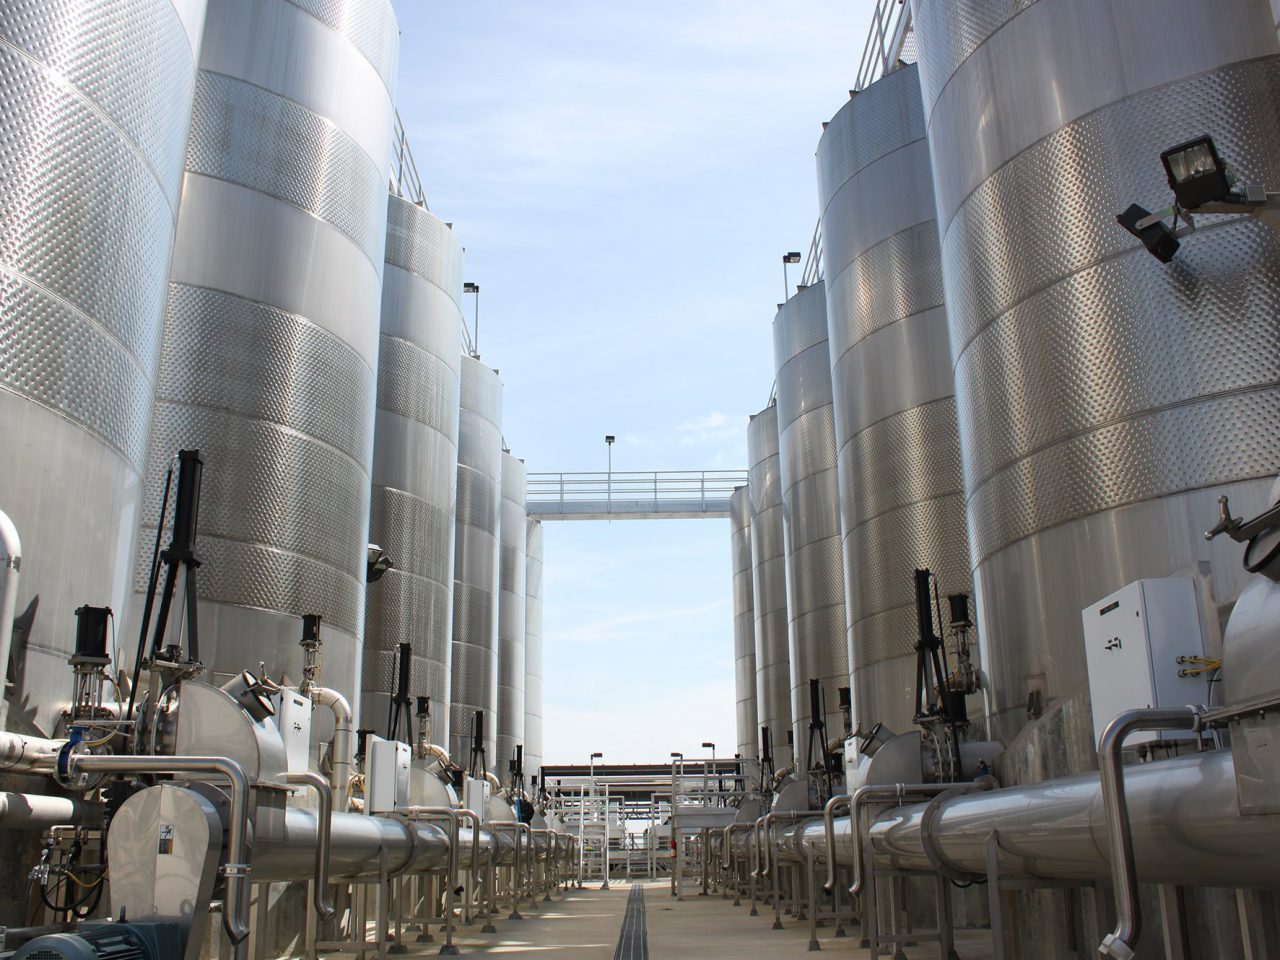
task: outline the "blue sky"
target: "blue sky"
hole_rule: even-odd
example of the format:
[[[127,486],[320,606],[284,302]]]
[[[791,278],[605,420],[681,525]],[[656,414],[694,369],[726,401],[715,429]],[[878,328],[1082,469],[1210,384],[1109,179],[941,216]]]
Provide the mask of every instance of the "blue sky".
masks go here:
[[[772,380],[771,320],[783,290],[781,253],[808,249],[817,214],[813,155],[822,126],[847,98],[869,21],[868,0],[773,3],[737,0],[620,4],[576,0],[446,3],[394,0],[402,30],[398,101],[432,210],[453,224],[467,251],[465,279],[481,284],[479,353],[504,376],[506,443],[535,471],[604,470],[604,434],[615,434],[614,470],[743,468],[746,418],[766,404]],[[546,751],[549,762],[583,762],[596,749],[612,762],[659,760],[675,749],[694,756],[705,739],[731,754],[735,743],[728,521],[548,523],[545,537]]]

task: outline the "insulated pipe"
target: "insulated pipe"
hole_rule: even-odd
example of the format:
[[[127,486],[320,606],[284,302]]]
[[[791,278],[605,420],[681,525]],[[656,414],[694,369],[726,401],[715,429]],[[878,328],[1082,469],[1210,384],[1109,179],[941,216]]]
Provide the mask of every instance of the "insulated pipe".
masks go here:
[[[7,701],[3,696],[4,675],[10,656],[13,622],[16,614],[22,551],[20,539],[15,525],[4,511],[0,509],[0,727],[7,722]]]
[[[317,820],[319,833],[315,847],[315,863],[313,905],[321,920],[327,921],[335,914],[335,907],[327,895],[329,884],[329,866],[333,813],[333,793],[329,783],[316,773],[306,772],[289,772],[284,776],[287,783],[311,787],[316,793],[318,801]]]
[[[1140,882],[1242,888],[1277,888],[1280,872],[1274,852],[1280,849],[1280,815],[1239,816],[1234,766],[1230,750],[1201,753],[1125,768],[1125,790],[1138,878]],[[1000,869],[1004,878],[1094,881],[1110,879],[1108,835],[1098,774],[956,798],[942,805],[932,823],[933,845],[959,870],[983,876],[987,871],[986,849],[989,836],[996,832],[1001,853]],[[935,869],[924,850],[921,834],[924,804],[886,811],[871,825],[868,834],[876,859],[892,869],[932,873]]]
[[[858,788],[850,797],[850,824],[853,847],[852,865],[853,881],[849,889],[850,897],[856,897],[861,894],[863,886],[862,864],[863,860],[863,840],[861,826],[861,811],[864,803],[897,799],[900,804],[908,795],[929,796],[953,788],[953,784],[899,784],[891,785],[868,785]],[[834,861],[834,849],[832,849],[832,858]]]
[[[73,775],[79,771],[113,774],[145,773],[150,774],[215,774],[229,780],[231,788],[230,808],[228,816],[227,851],[228,861],[222,868],[226,886],[223,926],[232,944],[234,960],[247,960],[247,939],[250,933],[247,888],[250,873],[249,850],[247,842],[249,807],[249,781],[244,769],[237,761],[222,757],[99,756],[90,754],[71,754],[67,759],[69,771]]]
[[[336,812],[331,819],[329,869],[331,877],[346,880],[364,879],[378,876],[384,854],[388,875],[438,871],[448,863],[449,841],[444,831],[430,823],[410,823],[388,817]],[[258,824],[254,839],[254,876],[259,883],[297,880],[308,876],[321,830],[316,812],[299,808],[286,808],[282,819],[271,825]]]
[[[13,773],[55,775],[57,771],[57,762],[58,754],[68,741],[64,739],[58,740],[27,736],[15,733],[5,732],[0,734],[0,772]]]
[[[96,826],[102,824],[103,804],[76,798],[68,798],[6,792],[0,792],[0,829],[42,829],[63,824]]]
[[[354,753],[352,738],[352,711],[349,703],[342,693],[332,688],[313,686],[309,692],[313,703],[328,708],[334,714],[335,730],[331,750],[331,785],[337,798],[338,812],[346,813],[349,803],[352,757]]]
[[[1106,821],[1117,922],[1115,929],[1102,940],[1098,952],[1115,960],[1133,960],[1133,947],[1141,932],[1142,920],[1132,834],[1126,799],[1122,752],[1124,741],[1131,732],[1146,731],[1199,730],[1200,715],[1195,708],[1167,709],[1132,709],[1115,717],[1107,726],[1100,740],[1098,752],[1102,793]]]

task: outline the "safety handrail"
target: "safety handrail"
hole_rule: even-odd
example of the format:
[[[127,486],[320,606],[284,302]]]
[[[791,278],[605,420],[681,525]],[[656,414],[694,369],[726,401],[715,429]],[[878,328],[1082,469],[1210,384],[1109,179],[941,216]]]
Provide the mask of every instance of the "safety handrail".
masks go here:
[[[911,30],[912,20],[911,4],[903,0],[878,0],[874,13],[856,76],[854,91],[862,91],[882,77],[896,69]]]

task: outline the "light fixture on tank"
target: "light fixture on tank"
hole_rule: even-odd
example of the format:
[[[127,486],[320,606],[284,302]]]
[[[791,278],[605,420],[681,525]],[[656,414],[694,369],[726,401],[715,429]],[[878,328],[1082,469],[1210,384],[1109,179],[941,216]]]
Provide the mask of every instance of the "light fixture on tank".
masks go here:
[[[1194,209],[1206,203],[1225,199],[1231,192],[1234,178],[1219,156],[1213,139],[1206,134],[1165,150],[1160,156],[1178,205],[1184,209]]]
[[[1223,161],[1211,136],[1206,134],[1161,152],[1161,160],[1175,197],[1174,203],[1152,214],[1138,204],[1132,204],[1116,217],[1117,222],[1141,241],[1150,253],[1163,262],[1169,262],[1180,247],[1179,240],[1195,231],[1196,224],[1192,214],[1247,214],[1258,218],[1273,230],[1280,231],[1280,193],[1270,192],[1261,183],[1246,183]]]

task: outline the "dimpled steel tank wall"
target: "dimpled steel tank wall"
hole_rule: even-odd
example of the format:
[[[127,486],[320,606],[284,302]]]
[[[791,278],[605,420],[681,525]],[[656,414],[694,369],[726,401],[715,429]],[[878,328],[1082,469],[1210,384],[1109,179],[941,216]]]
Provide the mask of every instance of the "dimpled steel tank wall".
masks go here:
[[[167,463],[178,448],[199,448],[205,463],[200,521],[201,656],[217,679],[263,661],[270,675],[300,677],[299,614],[323,616],[324,681],[357,701],[361,661],[373,424],[394,78],[399,30],[386,0],[217,0],[206,18],[168,297],[134,587],[144,590]]]
[[[459,427],[450,729],[450,752],[459,764],[467,767],[472,743],[474,713],[482,710],[485,716],[484,744],[488,769],[496,769],[497,692],[498,678],[499,533],[501,506],[502,436],[501,429],[502,385],[497,372],[465,354],[462,358],[461,409]]]
[[[1080,609],[1138,577],[1197,576],[1211,636],[1243,584],[1238,547],[1224,538],[1206,544],[1202,533],[1217,520],[1216,496],[1229,493],[1236,511],[1250,517],[1265,506],[1270,479],[1280,468],[1280,349],[1275,318],[1280,307],[1280,243],[1261,223],[1247,218],[1204,221],[1170,264],[1161,264],[1113,220],[1133,201],[1156,209],[1170,200],[1159,152],[1206,131],[1246,179],[1280,185],[1280,58],[1269,10],[1260,0],[1002,0],[917,0],[915,7],[923,103],[930,144],[964,466],[969,534],[984,665],[995,686],[998,735],[1015,737],[1042,706],[1048,714],[1013,745],[1031,777],[1088,767],[1094,763]]]
[[[842,735],[843,722],[838,706],[838,688],[849,686],[849,662],[831,378],[824,283],[799,289],[779,310],[773,326],[788,601],[790,640],[792,726],[798,763],[807,763],[810,715],[809,680],[816,678],[822,682],[827,737]]]
[[[758,753],[759,727],[756,694],[755,618],[753,596],[750,515],[750,495],[747,486],[735,489],[730,499],[730,535],[735,681],[737,753],[745,758],[755,758]]]
[[[756,694],[758,725],[768,728],[773,746],[772,754],[775,766],[779,769],[792,763],[792,752],[787,743],[791,727],[791,679],[781,476],[780,472],[776,405],[771,405],[749,419],[748,432],[749,489],[751,502],[750,531],[752,556],[756,675]]]
[[[502,494],[500,532],[498,651],[497,755],[493,759],[500,777],[507,774],[509,761],[514,760],[516,747],[525,744],[526,621],[527,555],[526,470],[523,461],[504,451],[502,462]]]
[[[528,518],[526,539],[527,559],[525,653],[525,770],[530,775],[538,775],[544,760],[543,717],[543,574],[544,532],[541,520]]]
[[[204,0],[82,0],[78,2],[0,3],[0,435],[3,439],[0,505],[17,527],[23,546],[14,648],[13,726],[50,733],[71,692],[67,662],[75,633],[74,609],[84,604],[109,605],[119,614],[127,603],[161,332],[204,8]]]
[[[396,685],[395,659],[399,642],[411,643],[410,695],[432,698],[432,742],[448,744],[452,606],[461,350],[462,248],[449,226],[421,206],[393,196],[389,200],[383,286],[369,537],[387,552],[395,566],[368,588],[362,681],[364,726],[380,730],[385,727],[389,699]]]
[[[899,733],[913,728],[917,628],[913,569],[929,568],[937,575],[941,595],[970,592],[959,444],[930,165],[919,92],[918,68],[913,65],[894,71],[852,97],[825,128],[817,155],[825,266],[855,710],[863,730],[881,721]]]

